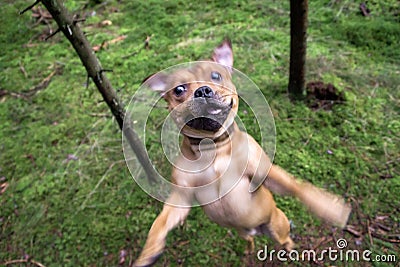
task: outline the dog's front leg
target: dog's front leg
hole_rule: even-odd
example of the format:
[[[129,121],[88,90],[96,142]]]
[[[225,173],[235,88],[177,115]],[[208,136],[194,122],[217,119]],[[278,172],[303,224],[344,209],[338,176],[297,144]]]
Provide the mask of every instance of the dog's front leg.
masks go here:
[[[297,197],[309,210],[322,219],[342,228],[346,225],[351,210],[351,206],[345,202],[343,198],[337,195],[335,195],[317,187],[308,182],[299,181],[285,171],[285,170],[273,164],[266,180],[265,180],[264,185],[274,191],[283,195],[291,195]]]
[[[167,235],[169,231],[176,227],[178,224],[183,223],[187,216],[190,210],[189,202],[187,198],[183,199],[184,195],[177,192],[173,192],[170,197],[167,203],[182,203],[182,207],[165,204],[162,211],[156,219],[153,224],[149,232],[145,245],[141,254],[134,264],[134,266],[149,266],[153,265],[162,253],[164,249]],[[176,200],[182,200],[182,202],[176,202]]]

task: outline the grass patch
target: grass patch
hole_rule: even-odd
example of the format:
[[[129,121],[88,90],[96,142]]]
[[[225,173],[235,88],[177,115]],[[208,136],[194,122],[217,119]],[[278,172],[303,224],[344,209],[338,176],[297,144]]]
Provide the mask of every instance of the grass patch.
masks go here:
[[[277,132],[277,144],[275,162],[295,175],[343,196],[352,203],[354,211],[349,223],[353,226],[353,234],[334,229],[312,217],[301,205],[291,198],[276,197],[277,204],[293,222],[293,236],[300,249],[334,247],[337,238],[346,238],[351,249],[370,250],[375,254],[399,254],[398,243],[390,242],[398,237],[399,229],[400,89],[398,5],[396,0],[367,1],[372,14],[368,17],[361,16],[357,4],[352,1],[310,1],[309,22],[307,80],[333,84],[345,96],[346,102],[329,110],[310,110],[305,103],[290,103],[286,93],[289,64],[289,1],[265,3],[258,1],[241,2],[127,1],[109,1],[98,4],[93,1],[67,1],[68,9],[88,18],[82,26],[93,46],[125,34],[126,39],[97,52],[103,66],[114,71],[107,74],[123,100],[127,103],[145,77],[172,65],[188,61],[209,58],[212,49],[226,36],[232,39],[235,56],[235,67],[246,74],[261,88],[273,111]],[[0,33],[0,92],[0,184],[4,189],[0,196],[0,263],[30,257],[48,266],[116,266],[120,260],[121,250],[127,253],[123,267],[137,257],[144,243],[149,228],[163,205],[150,198],[135,184],[126,167],[121,148],[121,134],[109,111],[92,84],[87,89],[84,69],[65,38],[58,34],[45,43],[42,39],[57,27],[50,20],[38,21],[31,11],[20,17],[17,13],[27,5],[24,0],[1,2]],[[185,225],[168,235],[166,251],[157,264],[194,266],[207,265],[224,265],[229,266],[260,265],[255,256],[242,256],[246,244],[235,233],[219,227],[208,220],[198,207],[191,212]],[[63,69],[53,77],[49,84],[28,97],[20,97],[20,93],[32,90],[57,68]],[[258,237],[255,249],[274,246],[267,237]],[[144,39],[151,34],[150,49],[141,49]],[[243,114],[246,125],[256,131],[251,119]],[[148,148],[156,154],[160,147],[156,141]],[[113,24],[103,28],[100,23],[107,19]],[[364,264],[382,266],[377,262]]]

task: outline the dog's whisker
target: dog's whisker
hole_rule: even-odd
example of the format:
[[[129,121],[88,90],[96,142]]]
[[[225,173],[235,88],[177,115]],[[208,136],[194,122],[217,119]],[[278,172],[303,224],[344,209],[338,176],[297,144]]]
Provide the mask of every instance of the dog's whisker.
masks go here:
[[[232,96],[236,96],[238,94],[234,93],[230,93],[232,94],[228,94],[220,95],[221,98],[224,98]]]

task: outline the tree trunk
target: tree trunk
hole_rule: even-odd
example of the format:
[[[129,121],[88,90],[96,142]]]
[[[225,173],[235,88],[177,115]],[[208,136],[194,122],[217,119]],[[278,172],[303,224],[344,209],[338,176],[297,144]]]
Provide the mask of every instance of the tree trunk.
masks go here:
[[[290,0],[290,33],[291,37],[290,44],[290,66],[289,81],[288,90],[289,94],[292,99],[302,99],[305,95],[305,73],[306,51],[306,39],[307,37],[306,33],[307,29],[308,0]]]
[[[91,46],[83,33],[77,24],[79,21],[74,20],[60,0],[43,0],[39,1],[36,1],[35,4],[42,2],[58,25],[59,29],[67,38],[73,46],[88,74],[88,75],[93,81],[106,102],[119,125],[136,156],[143,167],[150,182],[154,182],[158,175],[156,173],[147,155],[145,148],[137,134],[133,129],[132,122],[129,120],[125,121],[128,125],[124,125],[125,110],[110,82],[105,75],[105,71],[102,67]]]

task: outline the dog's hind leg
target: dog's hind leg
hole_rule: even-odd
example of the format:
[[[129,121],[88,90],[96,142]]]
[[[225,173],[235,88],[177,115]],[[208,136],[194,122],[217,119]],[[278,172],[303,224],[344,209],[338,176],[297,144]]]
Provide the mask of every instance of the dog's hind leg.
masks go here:
[[[245,231],[238,231],[239,236],[245,240],[247,241],[246,248],[244,252],[245,255],[249,255],[253,254],[255,249],[254,238],[252,235]]]
[[[290,233],[290,225],[289,221],[284,213],[278,208],[277,208],[272,212],[270,220],[268,224],[265,224],[266,231],[269,236],[282,246],[288,251],[292,250],[294,246],[294,242],[292,240],[289,235]]]

